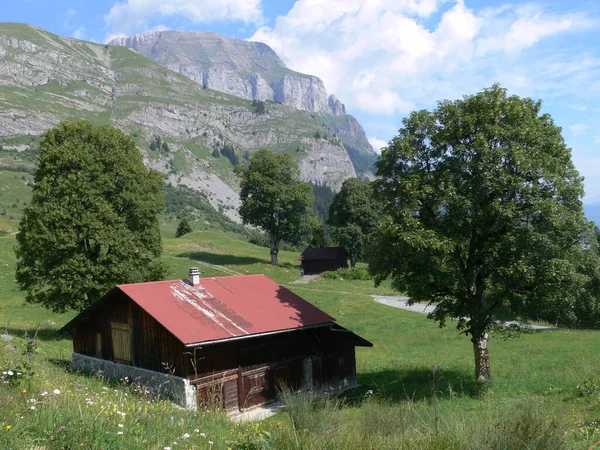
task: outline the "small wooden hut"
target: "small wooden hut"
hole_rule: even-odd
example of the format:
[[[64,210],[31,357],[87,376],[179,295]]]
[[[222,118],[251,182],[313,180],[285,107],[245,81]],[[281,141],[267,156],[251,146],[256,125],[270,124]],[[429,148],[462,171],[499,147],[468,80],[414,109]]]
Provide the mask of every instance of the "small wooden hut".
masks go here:
[[[341,268],[348,268],[348,256],[344,248],[338,247],[334,247],[312,248],[308,247],[303,252],[300,257],[303,272],[305,275],[314,274],[318,274],[327,271],[334,271]]]
[[[190,279],[119,285],[64,326],[62,331],[73,334],[73,365],[75,369],[92,371],[101,370],[105,376],[128,379],[157,390],[191,408],[196,407],[198,403],[217,404],[232,412],[237,412],[275,399],[279,382],[296,389],[306,388],[333,391],[353,387],[356,383],[355,360],[355,346],[373,346],[369,342],[335,323],[333,318],[264,275],[200,278],[196,268],[190,270]]]

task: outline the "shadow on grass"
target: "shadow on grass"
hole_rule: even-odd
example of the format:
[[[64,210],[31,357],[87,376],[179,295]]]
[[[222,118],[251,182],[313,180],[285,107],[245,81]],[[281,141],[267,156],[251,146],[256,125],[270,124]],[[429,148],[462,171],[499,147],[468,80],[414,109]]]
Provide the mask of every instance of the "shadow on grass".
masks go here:
[[[491,382],[484,382],[476,381],[472,373],[464,371],[456,371],[440,369],[434,374],[431,367],[403,371],[387,370],[379,372],[359,374],[358,379],[359,387],[349,392],[347,396],[350,401],[354,400],[361,401],[369,390],[378,397],[393,402],[426,400],[433,399],[435,390],[437,399],[459,396],[474,398],[482,398],[491,386]]]
[[[177,256],[205,262],[215,265],[247,265],[259,263],[262,264],[270,264],[270,259],[264,258],[264,259],[252,257],[231,255],[232,254],[221,254],[206,252],[189,252],[178,254]],[[290,268],[296,267],[294,265],[287,263],[280,263],[279,267]],[[268,255],[268,248],[267,253]]]
[[[70,340],[72,336],[65,335],[54,329],[40,329],[37,334],[37,339],[41,341],[49,342],[55,341]],[[29,337],[33,338],[36,332],[35,327],[23,328],[8,328],[0,327],[0,334],[4,334],[7,330],[10,336],[18,338],[24,338],[26,331]]]

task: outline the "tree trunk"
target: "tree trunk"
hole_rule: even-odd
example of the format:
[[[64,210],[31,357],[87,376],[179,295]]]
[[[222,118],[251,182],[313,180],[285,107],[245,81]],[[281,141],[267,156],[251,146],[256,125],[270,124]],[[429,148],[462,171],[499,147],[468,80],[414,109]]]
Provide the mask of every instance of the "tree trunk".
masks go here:
[[[356,255],[352,254],[350,256],[350,264],[353,269],[356,265],[357,259]]]
[[[473,335],[472,340],[475,359],[475,378],[478,380],[486,380],[491,378],[491,372],[488,349],[488,342],[489,336],[487,330],[482,333],[477,335]]]
[[[278,245],[279,243],[277,239],[271,236],[270,248],[271,262],[272,265],[278,265]]]

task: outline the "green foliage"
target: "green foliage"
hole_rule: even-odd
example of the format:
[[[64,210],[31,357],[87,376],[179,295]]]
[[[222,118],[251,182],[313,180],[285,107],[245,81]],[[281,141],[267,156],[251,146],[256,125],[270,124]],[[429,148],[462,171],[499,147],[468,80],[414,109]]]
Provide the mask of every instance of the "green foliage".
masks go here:
[[[251,105],[255,108],[254,112],[258,115],[261,115],[266,114],[265,103],[264,101],[260,100],[253,100]]]
[[[183,218],[179,223],[176,230],[175,237],[178,238],[193,231],[193,228],[190,222],[185,218]]]
[[[315,212],[323,221],[327,221],[329,214],[329,209],[332,203],[335,194],[329,186],[325,185],[316,184],[312,184],[314,196],[315,196]]]
[[[321,139],[321,135],[319,131],[317,131],[316,133],[315,131],[314,138],[317,139]]]
[[[174,216],[179,219],[187,219],[205,223],[206,227],[213,228],[223,231],[234,232],[246,237],[257,235],[259,233],[232,221],[227,217],[213,208],[204,194],[183,185],[177,186],[173,186],[170,184],[163,188],[167,206],[166,211],[167,215]]]
[[[323,221],[320,217],[312,217],[309,224],[310,234],[309,239],[307,243],[308,247],[315,248],[320,248],[328,246],[328,239],[327,230]]]
[[[327,271],[322,274],[323,278],[335,280],[337,279],[352,280],[372,280],[373,276],[364,268],[353,267],[351,268],[341,268],[334,271]]]
[[[278,264],[277,256],[280,242],[284,240],[293,243],[300,241],[306,232],[305,227],[306,219],[314,201],[310,184],[301,181],[298,166],[289,154],[276,154],[267,150],[260,150],[251,159],[248,165],[240,168],[237,172],[240,177],[240,198],[242,203],[239,212],[245,224],[250,224],[261,228],[270,235],[271,260],[274,265]]]
[[[471,336],[474,346],[477,378],[490,377],[487,343],[488,332],[495,311],[502,305],[517,314],[553,319],[560,323],[575,323],[580,310],[597,311],[598,260],[595,241],[582,210],[583,183],[571,160],[571,153],[549,115],[540,113],[541,102],[509,95],[496,85],[464,100],[439,102],[436,110],[412,112],[377,163],[376,193],[385,206],[386,217],[377,233],[370,269],[378,282],[391,276],[394,288],[407,294],[413,301],[436,302],[436,310],[430,315],[443,325],[447,319],[455,319],[458,329]]]
[[[345,179],[340,191],[336,194],[330,207],[328,223],[332,228],[333,239],[346,250],[350,258],[351,266],[354,267],[359,259],[364,257],[368,249],[372,233],[380,218],[380,210],[378,202],[374,199],[371,185],[356,178]]]
[[[159,173],[144,166],[142,157],[131,138],[110,126],[96,127],[88,122],[64,123],[46,132],[40,147],[39,162],[31,201],[19,226],[18,243],[15,252],[18,259],[16,278],[19,285],[27,293],[26,300],[31,303],[39,303],[55,311],[80,310],[97,300],[116,284],[161,279],[165,270],[157,260],[162,250],[157,216],[164,208],[163,183]]]

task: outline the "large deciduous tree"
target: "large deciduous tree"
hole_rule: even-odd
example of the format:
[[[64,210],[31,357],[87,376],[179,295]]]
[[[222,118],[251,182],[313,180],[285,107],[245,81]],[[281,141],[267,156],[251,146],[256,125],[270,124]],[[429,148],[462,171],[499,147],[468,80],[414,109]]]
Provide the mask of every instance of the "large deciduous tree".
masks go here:
[[[369,267],[378,282],[390,276],[395,289],[408,293],[412,301],[434,302],[436,308],[429,316],[443,324],[448,318],[456,320],[458,328],[472,339],[476,379],[488,379],[491,375],[488,348],[489,331],[494,325],[493,313],[501,306],[522,315],[550,317],[568,324],[577,324],[577,315],[589,310],[597,312],[598,261],[594,236],[582,210],[583,182],[571,160],[571,153],[549,114],[540,114],[541,102],[507,95],[505,89],[495,86],[461,100],[440,102],[435,110],[414,112],[405,120],[398,134],[383,151],[377,166],[376,194],[384,204],[386,215],[379,229]]]
[[[15,252],[18,259],[16,273],[17,282],[26,293],[26,301],[41,304],[55,311],[80,310],[97,300],[116,284],[160,279],[164,274],[164,267],[158,260],[162,250],[158,219],[158,213],[164,209],[163,183],[159,173],[144,166],[142,157],[133,140],[111,126],[98,127],[84,121],[75,123],[65,122],[46,132],[40,145],[39,161],[31,201],[20,224]]]
[[[350,257],[351,267],[355,267],[356,263],[364,254],[369,245],[370,238],[380,218],[380,209],[373,195],[372,185],[357,178],[349,178],[343,182],[341,189],[335,196],[329,210],[328,223],[333,228],[332,233],[333,238],[340,246],[344,247]]]
[[[242,204],[239,210],[240,215],[245,224],[250,224],[261,228],[269,234],[271,261],[272,265],[278,265],[278,254],[280,242],[284,240],[292,242],[298,240],[300,234],[306,231],[308,216],[313,207],[314,197],[310,184],[300,180],[300,173],[297,165],[289,154],[277,154],[264,149],[257,152],[246,166],[238,166],[237,172],[241,179],[240,197]]]

